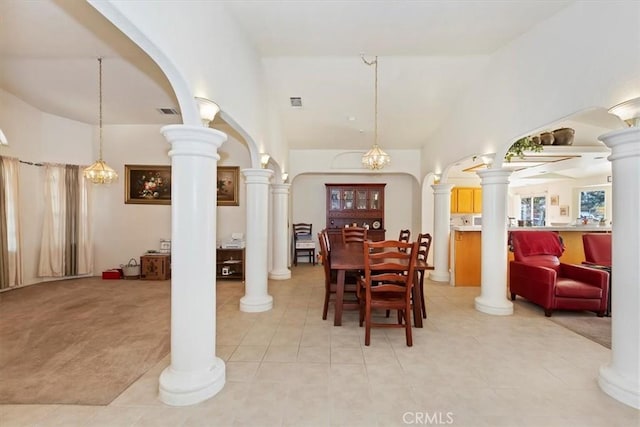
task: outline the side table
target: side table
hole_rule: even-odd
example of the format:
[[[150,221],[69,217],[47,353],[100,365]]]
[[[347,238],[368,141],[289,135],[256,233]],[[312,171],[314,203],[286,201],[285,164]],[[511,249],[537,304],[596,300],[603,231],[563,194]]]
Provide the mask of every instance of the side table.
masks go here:
[[[141,273],[141,279],[146,280],[167,280],[171,278],[171,268],[170,266],[171,258],[169,254],[150,254],[148,253],[140,257]]]

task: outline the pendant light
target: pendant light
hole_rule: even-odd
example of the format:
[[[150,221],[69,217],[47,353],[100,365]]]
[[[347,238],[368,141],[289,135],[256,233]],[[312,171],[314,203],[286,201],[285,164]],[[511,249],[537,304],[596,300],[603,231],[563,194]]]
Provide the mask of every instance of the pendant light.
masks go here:
[[[84,170],[84,177],[95,184],[108,184],[117,179],[118,177],[117,173],[103,161],[102,157],[103,137],[103,129],[102,125],[103,121],[102,116],[102,58],[98,58],[99,68],[99,156],[98,160]]]
[[[374,145],[368,152],[363,155],[362,162],[364,166],[372,170],[379,170],[391,162],[391,157],[378,146],[378,59],[377,55],[373,61],[367,61],[362,55],[362,59],[365,64],[370,66],[373,65],[375,70],[374,99],[374,110],[375,114],[374,121]]]

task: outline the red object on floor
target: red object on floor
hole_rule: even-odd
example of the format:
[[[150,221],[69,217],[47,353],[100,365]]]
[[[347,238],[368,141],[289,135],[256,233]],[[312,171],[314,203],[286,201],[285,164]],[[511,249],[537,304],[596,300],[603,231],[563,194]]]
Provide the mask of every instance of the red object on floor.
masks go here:
[[[122,271],[119,269],[110,269],[112,270],[107,270],[102,272],[102,279],[104,280],[121,279],[122,277]]]

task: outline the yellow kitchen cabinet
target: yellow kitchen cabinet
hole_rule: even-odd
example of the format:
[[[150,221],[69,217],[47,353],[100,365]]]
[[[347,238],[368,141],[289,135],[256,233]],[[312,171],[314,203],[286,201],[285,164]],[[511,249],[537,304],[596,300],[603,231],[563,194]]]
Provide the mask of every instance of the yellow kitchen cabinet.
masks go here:
[[[482,189],[480,188],[474,188],[473,191],[473,212],[476,213],[482,213]]]
[[[453,252],[452,256],[453,260],[452,271],[454,286],[480,286],[481,282],[481,231],[454,231],[453,236]]]
[[[482,213],[482,188],[466,187],[458,187],[451,190],[451,213]]]

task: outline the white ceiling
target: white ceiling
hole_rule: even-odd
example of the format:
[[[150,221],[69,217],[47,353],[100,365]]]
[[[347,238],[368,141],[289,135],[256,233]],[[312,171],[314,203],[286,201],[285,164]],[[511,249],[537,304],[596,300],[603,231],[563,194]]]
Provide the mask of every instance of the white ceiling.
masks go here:
[[[452,111],[453,103],[473,81],[486,63],[489,55],[563,8],[572,1],[449,1],[223,1],[228,10],[264,58],[270,101],[276,110],[291,148],[367,149],[373,141],[374,103],[374,70],[361,61],[360,54],[379,55],[379,142],[385,148],[415,148],[423,146],[428,137]],[[103,56],[104,124],[157,124],[180,123],[180,117],[160,115],[157,108],[177,108],[176,100],[166,78],[153,62],[88,4],[75,0],[0,0],[0,87],[45,112],[92,124],[98,121],[98,57]],[[592,133],[602,134],[602,125],[591,116],[570,123],[577,131],[575,140],[586,139],[588,144],[600,144],[578,128],[597,127]],[[303,108],[291,108],[289,97],[302,97]]]

